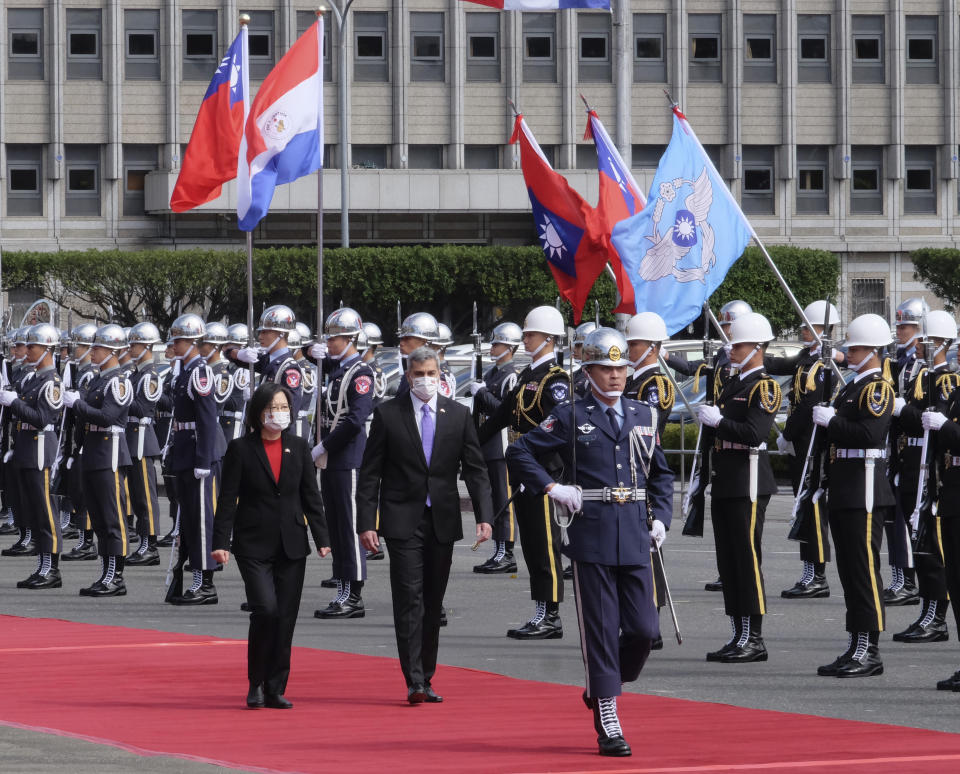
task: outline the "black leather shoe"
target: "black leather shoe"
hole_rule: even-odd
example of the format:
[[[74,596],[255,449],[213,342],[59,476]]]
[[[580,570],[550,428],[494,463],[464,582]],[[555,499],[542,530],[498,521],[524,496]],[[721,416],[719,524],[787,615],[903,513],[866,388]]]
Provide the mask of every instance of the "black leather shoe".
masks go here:
[[[262,684],[256,683],[257,684],[251,683],[246,699],[246,703],[249,708],[263,708],[265,705],[264,693]]]
[[[424,691],[426,696],[425,703],[443,703],[443,697],[437,694],[429,684],[425,684]]]
[[[447,615],[445,607],[442,607],[440,612],[439,627],[447,627],[448,623]]]
[[[174,544],[175,538],[172,532],[160,537],[157,541],[157,547],[170,547]]]
[[[937,690],[954,691],[960,691],[960,671],[957,671],[949,678],[937,682],[936,686]]]
[[[381,549],[374,551],[368,551],[366,555],[366,561],[372,561],[382,560],[385,558],[383,550]]]
[[[22,543],[18,542],[11,546],[10,548],[0,551],[0,555],[5,556],[34,556],[38,554],[38,551],[34,542]]]
[[[80,538],[79,530],[75,527],[69,526],[61,529],[61,536],[63,540],[72,540]]]
[[[884,589],[883,593],[884,599],[885,606],[899,606],[918,605],[921,601],[918,591],[915,585],[905,583],[901,588],[895,591],[888,589]]]
[[[5,521],[0,524],[0,535],[4,535],[17,534],[19,531],[15,524]]]
[[[829,664],[818,667],[817,672],[818,676],[827,676],[836,677],[839,669],[842,666],[849,660],[852,650],[848,649]]]
[[[158,550],[154,547],[148,547],[144,553],[134,552],[126,559],[126,566],[155,566],[160,564],[160,559]]]
[[[407,701],[411,704],[419,704],[424,703],[427,699],[426,689],[424,685],[420,684],[414,684],[409,687]]]
[[[41,575],[37,574],[26,580],[23,587],[18,582],[18,587],[36,590],[51,588],[62,588],[62,577],[58,568],[51,568],[46,575]]]
[[[529,621],[519,628],[508,630],[507,636],[514,639],[526,640],[558,639],[563,637],[562,621],[557,613],[547,613],[540,622]]]
[[[347,599],[340,603],[335,600],[328,604],[326,608],[314,611],[314,617],[321,619],[332,619],[361,618],[365,616],[365,610],[363,600],[359,595],[351,594]]]
[[[266,708],[283,709],[290,709],[294,705],[281,694],[274,694],[266,693],[264,696],[264,704]]]
[[[722,647],[715,651],[709,652],[706,655],[706,660],[712,662],[720,662],[723,656],[735,648],[735,641],[725,643]]]
[[[814,575],[814,577],[809,583],[805,584],[798,581],[794,586],[781,592],[781,597],[786,599],[809,598],[826,598],[830,596],[830,591],[829,586],[824,575]]]
[[[766,661],[768,658],[768,653],[761,637],[751,633],[743,647],[733,643],[726,653],[722,654],[719,658],[720,663],[747,663],[761,661]]]
[[[251,610],[250,606],[248,602],[243,602],[242,604],[241,602],[240,610],[244,612],[250,612]]]
[[[894,634],[892,640],[907,643],[917,643],[938,642],[945,641],[949,639],[948,629],[945,621],[934,620],[927,625],[915,624],[905,631]]]
[[[76,546],[69,552],[61,556],[61,560],[66,561],[88,561],[97,559],[97,551],[93,541],[80,544]]]
[[[601,756],[614,757],[628,757],[632,755],[632,750],[622,735],[609,737],[602,733],[598,735],[598,751]]]
[[[837,668],[836,677],[841,678],[849,678],[870,676],[883,674],[883,664],[879,657],[876,647],[872,646],[861,660],[851,657]]]
[[[572,564],[563,569],[563,579],[573,579],[573,571]]]
[[[90,586],[81,589],[79,593],[81,596],[100,597],[122,596],[127,594],[127,590],[124,582],[122,578],[116,578],[107,584],[99,580]]]
[[[720,578],[715,581],[706,583],[704,587],[705,591],[718,592],[722,592],[722,582]]]
[[[517,572],[517,564],[513,553],[508,551],[503,556],[499,561],[492,557],[482,564],[473,567],[473,572],[481,574],[504,574]]]
[[[326,588],[337,588],[338,586],[336,578],[329,578],[321,581],[321,587]]]
[[[653,640],[651,644],[651,650],[663,650],[663,640],[662,636],[659,636]]]
[[[212,585],[208,586],[202,586],[195,591],[189,589],[184,592],[182,596],[174,598],[173,604],[187,606],[218,604],[218,596],[216,588]]]
[[[30,584],[36,580],[37,578],[41,577],[39,571],[37,570],[25,579],[17,582],[17,588],[28,588]]]

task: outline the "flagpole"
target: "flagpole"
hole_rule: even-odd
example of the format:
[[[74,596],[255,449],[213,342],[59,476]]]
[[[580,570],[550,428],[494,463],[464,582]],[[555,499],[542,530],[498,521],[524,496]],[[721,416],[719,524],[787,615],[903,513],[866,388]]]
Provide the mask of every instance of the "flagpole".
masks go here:
[[[247,343],[248,347],[254,347],[254,334],[253,267],[253,245],[252,230],[246,232],[246,263],[247,285],[247,326],[248,332]],[[249,115],[250,105],[248,70],[248,31],[247,26],[252,18],[248,14],[244,13],[239,16],[239,24],[243,38],[241,46],[241,72],[244,108],[244,131],[246,131],[246,123]],[[249,377],[249,388],[252,392],[255,386],[255,371],[254,364],[250,363],[248,367]]]
[[[323,311],[323,165],[317,171],[317,306],[316,335],[317,341],[322,334],[324,321]],[[324,40],[323,35],[324,15],[327,9],[321,5],[315,10],[319,25],[318,31],[321,68],[325,52],[323,50]],[[321,128],[322,130],[323,81],[322,75],[320,81]],[[321,130],[320,136],[321,150],[322,154],[323,134]]]

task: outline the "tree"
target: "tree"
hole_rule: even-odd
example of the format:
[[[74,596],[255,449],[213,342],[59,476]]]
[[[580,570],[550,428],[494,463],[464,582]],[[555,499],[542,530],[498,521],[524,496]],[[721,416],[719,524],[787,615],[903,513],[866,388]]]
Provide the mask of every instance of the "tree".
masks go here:
[[[915,277],[920,280],[951,309],[960,308],[960,250],[949,248],[923,248],[911,252],[910,257],[913,263]]]

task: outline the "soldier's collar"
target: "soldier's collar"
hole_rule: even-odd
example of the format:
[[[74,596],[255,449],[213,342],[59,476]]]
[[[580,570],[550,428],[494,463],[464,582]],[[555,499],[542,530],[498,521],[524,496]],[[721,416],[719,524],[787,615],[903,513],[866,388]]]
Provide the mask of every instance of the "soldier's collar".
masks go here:
[[[111,373],[111,372],[119,370],[119,365],[115,365],[106,369],[101,369],[99,372],[101,376],[104,376]]]
[[[648,371],[652,369],[657,369],[659,364],[655,362],[648,365],[640,368],[634,371],[633,374],[634,377],[638,377]]]
[[[185,363],[184,364],[185,367],[189,367],[191,365],[197,360],[203,360],[202,356],[198,354]]]
[[[739,375],[739,379],[743,380],[755,372],[762,371],[763,365],[761,365],[753,368],[746,371],[741,371]]]
[[[270,356],[270,362],[276,361],[282,357],[290,356],[290,351],[288,347],[284,346],[274,351]]]
[[[880,372],[882,368],[876,367],[871,369],[863,371],[855,375],[853,382],[861,382],[865,377],[871,376]]]
[[[531,363],[531,369],[535,369],[548,362],[556,359],[555,352],[551,352],[547,354],[536,360]]]
[[[54,370],[54,366],[52,364],[50,365],[45,367],[41,369],[37,369],[35,373],[46,373],[46,372]]]

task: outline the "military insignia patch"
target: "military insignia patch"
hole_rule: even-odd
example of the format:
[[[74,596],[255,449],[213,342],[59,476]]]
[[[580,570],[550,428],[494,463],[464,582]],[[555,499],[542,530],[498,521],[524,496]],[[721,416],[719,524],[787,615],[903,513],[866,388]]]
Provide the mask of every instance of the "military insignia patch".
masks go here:
[[[51,401],[52,403],[56,403],[60,401],[61,397],[61,391],[59,387],[55,386],[52,388]]]
[[[551,415],[550,415],[540,423],[540,428],[544,430],[545,432],[550,433],[552,432],[555,426],[557,419]]]
[[[659,390],[655,387],[653,387],[649,390],[646,402],[652,405],[659,405]]]
[[[372,385],[372,378],[364,375],[357,378],[354,384],[357,393],[363,395],[369,393]]]
[[[438,386],[439,391],[443,396],[447,397],[451,397],[451,389],[449,384],[445,379],[441,379]]]
[[[609,359],[614,362],[619,361],[622,355],[620,348],[616,346],[612,346],[609,348],[608,355]]]
[[[567,399],[568,395],[568,386],[564,383],[560,382],[555,384],[551,388],[551,394],[554,400],[559,403]]]
[[[524,387],[525,390],[529,391],[533,391],[535,392],[538,388],[538,383],[534,382],[530,383],[527,383]]]
[[[284,380],[285,384],[291,389],[298,389],[301,383],[301,376],[299,371],[295,369],[290,369],[285,373]]]
[[[590,434],[597,428],[590,423],[586,423],[577,427],[577,429],[584,434]]]

